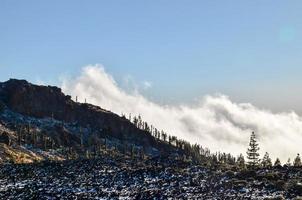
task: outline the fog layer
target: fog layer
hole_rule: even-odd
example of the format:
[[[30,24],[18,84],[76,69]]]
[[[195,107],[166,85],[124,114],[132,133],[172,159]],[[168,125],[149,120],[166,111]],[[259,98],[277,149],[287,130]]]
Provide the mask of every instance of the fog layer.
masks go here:
[[[302,118],[293,112],[279,113],[272,113],[271,111],[258,108],[249,103],[234,103],[228,96],[222,95],[207,95],[200,99],[200,101],[194,105],[160,105],[148,99],[136,90],[131,92],[124,90],[119,86],[111,75],[106,72],[103,66],[99,65],[91,65],[83,68],[81,74],[71,79],[63,79],[62,87],[64,92],[78,98],[82,103],[86,98],[89,103],[95,104],[119,114],[122,113],[136,115],[141,114],[144,120],[152,124],[159,129],[163,129],[170,134],[189,141],[193,143],[198,143],[203,146],[208,147],[213,151],[221,151],[233,153],[235,155],[241,153],[245,154],[251,131],[255,131],[259,140],[261,151],[261,157],[267,150],[273,158],[279,157],[284,162],[289,157],[293,158],[298,152],[301,152],[302,140]]]

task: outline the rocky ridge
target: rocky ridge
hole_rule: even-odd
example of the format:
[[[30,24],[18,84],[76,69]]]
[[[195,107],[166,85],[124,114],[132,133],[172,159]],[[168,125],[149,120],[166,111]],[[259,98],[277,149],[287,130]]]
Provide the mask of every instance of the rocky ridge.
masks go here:
[[[7,149],[13,149],[26,157],[32,157],[32,159],[17,159],[21,162],[23,160],[31,161],[45,159],[45,156],[31,156],[39,154],[37,150],[54,149],[64,149],[72,154],[87,150],[96,152],[95,148],[100,149],[103,144],[122,150],[125,146],[128,148],[136,148],[136,151],[141,151],[145,154],[156,156],[162,152],[167,153],[176,149],[172,146],[157,140],[146,131],[139,129],[127,119],[97,106],[85,103],[79,103],[72,100],[70,96],[63,94],[60,88],[51,86],[41,86],[35,85],[23,80],[11,79],[0,84],[0,139]],[[16,160],[11,155],[11,159],[7,157],[1,160]],[[23,151],[22,148],[30,152]]]

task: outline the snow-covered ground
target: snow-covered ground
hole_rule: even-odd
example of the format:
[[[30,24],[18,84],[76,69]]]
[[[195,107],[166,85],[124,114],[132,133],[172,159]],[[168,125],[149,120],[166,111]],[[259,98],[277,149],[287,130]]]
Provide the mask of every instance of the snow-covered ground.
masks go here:
[[[0,199],[264,199],[270,197],[283,197],[287,199],[293,199],[301,194],[302,190],[299,186],[302,176],[302,169],[294,168],[288,168],[264,170],[260,170],[256,172],[256,176],[250,177],[243,173],[237,172],[229,172],[213,171],[200,166],[194,166],[175,160],[168,160],[157,162],[150,160],[143,161],[126,159],[122,157],[113,158],[109,157],[103,157],[102,159],[55,162],[45,162],[33,164],[15,165],[5,165],[1,166],[0,180]],[[273,177],[272,174],[278,174],[277,180]]]

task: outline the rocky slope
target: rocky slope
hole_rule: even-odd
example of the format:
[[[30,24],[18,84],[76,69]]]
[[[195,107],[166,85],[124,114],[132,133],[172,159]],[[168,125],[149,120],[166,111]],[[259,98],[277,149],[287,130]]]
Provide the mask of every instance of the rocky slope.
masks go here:
[[[285,199],[300,200],[302,193],[302,183],[301,185],[302,172],[302,168],[284,167],[265,169],[261,169],[254,171],[228,171],[214,170],[179,160],[169,159],[156,160],[150,159],[143,160],[139,159],[131,159],[119,154],[104,154],[101,159],[79,160],[70,160],[62,162],[46,162],[22,165],[3,165],[0,171],[0,199],[122,199],[204,199],[231,200],[235,199],[270,200],[281,200]]]
[[[21,153],[20,146],[32,148],[26,148],[26,150],[34,151],[31,153],[21,152],[26,154],[26,158],[37,154],[36,149],[51,149],[68,148],[68,151],[83,151],[83,147],[89,150],[92,146],[99,149],[103,144],[120,148],[134,148],[150,155],[158,155],[162,152],[168,152],[175,151],[175,147],[157,140],[151,136],[149,132],[139,129],[135,125],[125,118],[94,105],[75,102],[67,95],[63,94],[60,88],[49,86],[41,86],[35,85],[23,80],[10,79],[8,81],[0,83],[0,143],[6,144],[6,147]],[[32,159],[40,160],[41,158],[38,156]]]

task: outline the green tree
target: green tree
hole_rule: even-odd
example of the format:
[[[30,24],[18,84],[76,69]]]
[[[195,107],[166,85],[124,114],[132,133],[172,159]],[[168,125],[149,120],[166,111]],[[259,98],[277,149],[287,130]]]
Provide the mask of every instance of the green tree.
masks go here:
[[[256,168],[259,164],[259,156],[260,156],[258,152],[259,152],[259,146],[257,142],[255,133],[253,131],[250,137],[250,140],[249,147],[247,151],[247,157],[248,161],[247,163],[248,167],[252,168],[252,169]]]
[[[167,138],[167,134],[163,131],[161,131],[161,137],[164,142],[166,142]]]
[[[138,127],[139,129],[143,129],[143,125],[142,118],[139,114],[138,119]]]
[[[274,167],[278,167],[281,166],[281,162],[279,158],[277,158],[274,164]]]
[[[130,123],[132,121],[132,117],[130,112],[129,114],[129,119]]]
[[[138,128],[138,120],[136,116],[134,116],[133,120],[133,124]]]
[[[269,156],[268,152],[266,152],[262,160],[261,165],[262,167],[267,168],[272,167],[272,162],[270,157]]]
[[[283,166],[288,167],[292,166],[291,160],[292,159],[288,158],[287,163]]]
[[[302,165],[301,161],[300,154],[297,154],[297,156],[294,161],[294,166],[297,167],[301,167]]]
[[[244,169],[246,167],[245,162],[244,156],[241,154],[240,154],[237,159],[236,163],[237,165],[240,169]]]

